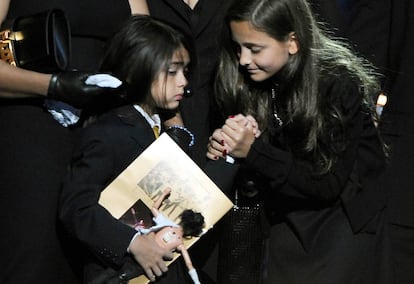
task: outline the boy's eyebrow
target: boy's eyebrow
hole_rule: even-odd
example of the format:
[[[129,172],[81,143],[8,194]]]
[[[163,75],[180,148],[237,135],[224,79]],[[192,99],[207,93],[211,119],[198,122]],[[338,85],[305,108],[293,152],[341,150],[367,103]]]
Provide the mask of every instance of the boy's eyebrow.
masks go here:
[[[188,63],[190,62],[186,63],[183,61],[174,61],[169,64],[171,65],[179,65],[184,66],[190,64]]]

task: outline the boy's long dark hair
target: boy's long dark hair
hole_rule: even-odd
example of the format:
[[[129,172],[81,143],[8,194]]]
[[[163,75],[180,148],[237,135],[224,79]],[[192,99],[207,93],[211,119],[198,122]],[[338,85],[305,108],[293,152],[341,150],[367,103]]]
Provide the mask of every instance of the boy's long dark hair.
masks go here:
[[[118,78],[123,81],[126,94],[126,99],[130,102],[137,103],[144,102],[150,93],[152,83],[158,74],[162,71],[167,71],[172,58],[175,52],[183,47],[187,49],[187,42],[183,35],[175,29],[160,21],[145,15],[133,15],[127,20],[111,39],[108,43],[104,57],[100,69],[103,72],[107,72],[111,73]]]
[[[341,116],[336,109],[327,109],[320,95],[319,88],[320,78],[327,74],[331,74],[340,69],[346,70],[359,85],[359,90],[363,97],[362,106],[376,118],[373,100],[374,96],[380,91],[379,75],[368,61],[355,55],[344,41],[333,39],[318,26],[306,0],[236,0],[228,11],[227,22],[234,21],[248,21],[258,30],[264,32],[276,40],[284,42],[294,33],[299,46],[299,53],[290,56],[288,62],[276,76],[267,82],[257,83],[253,82],[241,72],[238,60],[231,41],[227,41],[222,50],[220,63],[218,69],[215,86],[215,92],[218,104],[226,111],[225,116],[237,113],[251,114],[256,118],[265,138],[268,133],[269,93],[275,80],[281,82],[283,110],[284,121],[293,132],[300,133],[303,139],[294,152],[313,161],[320,173],[328,172],[338,152],[329,142],[330,138],[326,130],[328,121],[333,119],[339,127],[342,123]]]

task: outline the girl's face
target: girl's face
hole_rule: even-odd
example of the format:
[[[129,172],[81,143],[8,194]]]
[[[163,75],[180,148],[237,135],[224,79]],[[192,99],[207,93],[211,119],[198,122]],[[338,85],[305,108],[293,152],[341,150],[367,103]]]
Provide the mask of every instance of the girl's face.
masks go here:
[[[259,31],[252,26],[249,21],[232,21],[230,24],[233,39],[238,47],[239,64],[246,69],[249,74],[251,79],[258,82],[263,81],[273,76],[282,69],[283,66],[288,62],[289,56],[298,53],[298,45],[293,32],[287,41],[279,41],[268,35],[267,33]]]
[[[175,52],[167,71],[161,71],[156,77],[151,86],[151,95],[156,107],[167,109],[174,109],[178,107],[180,101],[183,97],[185,87],[188,83],[186,78],[186,74],[188,66],[190,59],[188,51],[183,47]]]

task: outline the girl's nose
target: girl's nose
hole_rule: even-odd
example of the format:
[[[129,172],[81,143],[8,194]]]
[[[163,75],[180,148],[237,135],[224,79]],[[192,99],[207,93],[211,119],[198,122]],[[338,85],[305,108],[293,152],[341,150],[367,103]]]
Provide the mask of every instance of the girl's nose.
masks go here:
[[[251,55],[249,51],[243,48],[242,48],[240,52],[239,62],[241,66],[249,66],[247,65],[251,64]]]

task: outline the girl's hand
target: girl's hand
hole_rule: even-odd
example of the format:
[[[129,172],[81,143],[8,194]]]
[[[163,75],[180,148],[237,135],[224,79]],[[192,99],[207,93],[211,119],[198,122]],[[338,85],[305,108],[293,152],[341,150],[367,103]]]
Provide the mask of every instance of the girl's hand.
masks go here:
[[[224,145],[224,138],[222,135],[222,131],[221,129],[217,129],[213,132],[212,136],[210,136],[208,145],[207,146],[207,152],[206,156],[210,159],[212,160],[216,160],[220,157],[224,158],[227,150],[226,149]]]
[[[249,116],[245,116],[241,114],[237,114],[239,115],[229,117],[222,128],[221,135],[224,138],[225,154],[228,154],[235,158],[246,158],[251,147],[256,138],[260,136],[260,130],[258,129],[258,125],[256,121],[253,117]]]
[[[257,121],[251,115],[245,116],[239,113],[238,115],[229,117],[226,121],[222,128],[215,130],[213,134],[209,139],[207,157],[213,160],[217,160],[219,158],[225,158],[228,154],[233,157],[238,158],[245,158],[247,155],[254,140],[260,136],[261,132],[258,127]]]
[[[251,124],[253,128],[254,134],[255,132],[255,137],[258,138],[261,134],[261,130],[260,132],[259,127],[257,122],[251,115],[247,115],[249,116],[246,116],[246,118]]]

